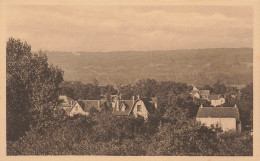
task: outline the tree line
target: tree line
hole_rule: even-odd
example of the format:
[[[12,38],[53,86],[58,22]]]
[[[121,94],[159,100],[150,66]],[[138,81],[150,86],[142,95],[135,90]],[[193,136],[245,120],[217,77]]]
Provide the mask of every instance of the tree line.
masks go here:
[[[10,38],[7,44],[7,137],[7,154],[10,155],[125,155],[252,155],[253,151],[253,138],[246,132],[239,134],[233,132],[229,132],[218,135],[217,129],[204,127],[195,121],[197,110],[201,102],[193,100],[189,94],[192,88],[184,83],[169,81],[158,82],[155,80],[149,79],[141,80],[133,85],[129,85],[114,87],[110,85],[104,86],[100,86],[96,80],[91,84],[83,84],[79,82],[63,82],[63,76],[64,72],[59,68],[52,65],[48,64],[46,55],[41,51],[32,54],[30,45],[22,41]],[[129,99],[133,95],[138,95],[142,98],[158,97],[158,108],[149,115],[148,120],[145,120],[141,117],[120,117],[114,116],[110,110],[106,110],[91,112],[89,117],[79,116],[69,117],[65,115],[65,112],[57,107],[60,102],[57,97],[63,93],[76,100],[81,99],[100,99],[100,95],[120,93],[123,99]],[[244,112],[240,117],[246,120],[245,127],[252,123],[248,116],[252,113],[252,83],[245,88],[241,90],[240,104]],[[230,90],[218,82],[214,87],[215,93]]]

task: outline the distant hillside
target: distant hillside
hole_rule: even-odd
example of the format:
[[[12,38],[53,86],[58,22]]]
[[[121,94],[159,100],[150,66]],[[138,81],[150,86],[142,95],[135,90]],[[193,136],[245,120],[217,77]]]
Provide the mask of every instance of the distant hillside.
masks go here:
[[[50,62],[62,68],[65,72],[65,80],[80,81],[86,83],[96,79],[102,84],[123,84],[134,83],[140,79],[151,78],[160,81],[165,81],[169,80],[185,82],[189,84],[200,85],[216,83],[219,78],[222,83],[233,85],[243,85],[252,82],[253,76],[253,49],[249,48],[225,48],[223,49],[203,49],[181,50],[159,51],[135,51],[113,52],[79,52],[75,53],[67,52],[46,52]]]

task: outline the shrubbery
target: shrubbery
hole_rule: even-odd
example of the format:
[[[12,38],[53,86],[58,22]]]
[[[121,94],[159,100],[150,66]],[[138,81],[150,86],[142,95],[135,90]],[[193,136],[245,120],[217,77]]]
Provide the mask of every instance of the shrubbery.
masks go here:
[[[194,119],[198,107],[201,102],[194,102],[189,94],[191,87],[183,83],[178,83],[170,81],[164,82],[158,82],[150,79],[138,81],[134,86],[129,85],[121,88],[122,96],[128,100],[130,96],[139,94],[143,98],[148,98],[156,96],[158,99],[158,108],[153,112],[149,113],[149,118],[145,120],[141,117],[136,118],[132,116],[122,117],[112,116],[110,103],[100,112],[91,109],[90,117],[80,116],[68,117],[62,109],[56,108],[59,102],[58,98],[60,91],[67,92],[76,99],[80,97],[98,99],[102,91],[112,95],[115,91],[114,87],[107,86],[100,88],[97,82],[85,86],[80,83],[72,84],[63,84],[60,90],[60,85],[63,80],[63,74],[62,70],[47,63],[47,57],[41,52],[34,54],[31,53],[31,47],[26,43],[11,38],[7,44],[7,155],[139,155],[231,155],[252,155],[253,151],[253,137],[245,132],[241,134],[229,132],[221,134],[216,134],[216,129],[200,126]],[[251,117],[244,125],[252,124],[252,83],[244,89],[243,88],[240,104],[245,106],[239,110],[243,111],[242,118],[246,120],[249,114]],[[226,89],[222,84],[215,87],[222,90],[214,90],[221,92]]]
[[[240,134],[228,132],[219,135],[212,129],[202,126],[201,126],[192,119],[184,118],[185,115],[180,108],[178,114],[183,116],[172,119],[164,119],[164,123],[160,122],[158,126],[153,126],[151,120],[145,121],[141,118],[116,117],[111,114],[100,114],[86,118],[82,116],[76,116],[73,118],[68,118],[54,127],[50,127],[43,134],[36,131],[28,131],[25,136],[21,137],[18,141],[8,142],[7,151],[9,155],[95,155],[197,155],[252,155],[252,148],[253,143],[252,136],[244,133]],[[155,133],[151,133],[150,130],[155,127]]]

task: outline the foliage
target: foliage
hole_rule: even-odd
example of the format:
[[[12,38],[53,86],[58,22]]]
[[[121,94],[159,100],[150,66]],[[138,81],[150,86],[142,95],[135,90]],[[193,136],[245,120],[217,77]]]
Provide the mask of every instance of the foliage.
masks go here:
[[[93,80],[93,84],[84,84],[82,83],[77,81],[73,82],[69,81],[64,81],[61,85],[61,93],[62,95],[66,95],[71,98],[75,100],[81,99],[86,100],[84,99],[89,99],[96,100],[101,98],[101,95],[104,95],[108,93],[111,94],[115,94],[116,92],[117,91],[113,88],[114,87],[109,85],[105,86],[98,86],[99,84],[97,80]]]
[[[47,126],[46,121],[50,120],[51,117],[55,117],[58,112],[55,107],[58,103],[59,89],[59,85],[63,80],[63,71],[59,68],[48,64],[46,55],[41,51],[37,53],[31,53],[31,46],[24,42],[10,38],[7,43],[6,50],[6,57],[7,87],[7,140],[14,140],[23,135],[27,129],[28,130],[30,125],[39,127],[39,129]]]
[[[125,86],[121,86],[120,91],[122,98],[123,99],[127,100],[128,99],[132,99],[133,94],[134,96],[133,88],[131,84],[129,84]]]
[[[150,113],[147,120],[141,117],[127,116],[116,116],[112,114],[111,101],[108,99],[102,108],[101,112],[92,109],[89,116],[78,116],[70,117],[66,116],[64,111],[58,109],[58,96],[60,93],[60,84],[63,80],[63,74],[62,70],[47,63],[47,57],[40,51],[36,54],[32,54],[30,45],[11,38],[7,44],[7,155],[124,155],[139,155],[193,155],[197,156],[204,155],[252,155],[253,149],[253,137],[247,132],[240,134],[232,132],[218,133],[219,129],[213,127],[209,128],[201,125],[194,120],[199,105],[204,101],[197,100],[193,100],[190,95],[191,87],[184,83],[169,81],[158,82],[152,79],[142,80],[133,85],[120,86],[120,91],[116,91],[113,86],[99,86],[98,80],[93,80],[93,84],[83,84],[80,82],[64,82],[61,86],[61,93],[66,95],[74,99],[100,99],[102,95],[109,98],[111,94],[120,93],[124,98],[129,99],[133,95],[139,95],[143,98],[158,97],[158,108],[152,113]],[[229,101],[229,103],[238,101],[238,105],[241,115],[242,124],[244,127],[252,124],[253,104],[253,84],[250,84],[241,90],[241,99]],[[217,82],[212,89],[216,94],[224,94],[229,96],[239,93],[237,89],[227,87],[219,82]]]
[[[241,98],[238,103],[238,104],[240,115],[241,120],[242,124],[242,128],[247,129],[252,129],[253,127],[253,83],[248,84],[245,88],[241,89]]]
[[[224,155],[228,154],[231,156],[238,156],[236,155],[243,156],[252,156],[253,154],[253,136],[251,136],[248,132],[244,132],[240,134],[236,133],[232,131],[230,131],[223,134],[221,134],[218,140],[219,140],[219,146],[218,144],[219,151],[218,155]]]
[[[253,142],[252,137],[247,133],[240,134],[232,132],[217,134],[214,128],[208,128],[197,123],[194,119],[190,119],[186,117],[186,111],[182,109],[176,109],[171,111],[167,111],[167,118],[165,115],[164,121],[159,121],[158,126],[152,126],[154,120],[143,121],[143,118],[125,117],[118,117],[108,114],[102,114],[89,117],[79,116],[72,118],[67,118],[59,124],[48,128],[47,132],[43,134],[33,130],[29,131],[25,136],[14,142],[8,142],[7,147],[7,151],[8,155],[117,155],[128,156],[132,155],[136,156],[145,155],[192,155],[196,156],[205,155],[252,155]],[[154,127],[154,133],[149,132]],[[173,118],[168,116],[175,116]]]
[[[220,83],[220,80],[218,80],[213,86],[212,93],[217,94],[224,94],[226,91],[226,86],[224,84]]]

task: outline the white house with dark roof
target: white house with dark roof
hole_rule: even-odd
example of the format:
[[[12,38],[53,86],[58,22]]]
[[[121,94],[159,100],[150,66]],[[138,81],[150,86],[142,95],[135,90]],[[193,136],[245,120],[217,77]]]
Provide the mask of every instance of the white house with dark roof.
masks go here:
[[[59,96],[59,98],[62,102],[61,101],[60,107],[65,110],[67,114],[71,117],[75,115],[79,114],[87,116],[89,115],[89,113],[84,111],[78,102],[66,96],[62,95],[63,96]]]
[[[224,98],[219,95],[210,95],[209,98],[210,101],[212,106],[214,106],[214,107],[223,105],[225,102],[225,98]]]
[[[80,100],[78,101],[82,108],[85,112],[90,112],[91,109],[94,109],[100,112],[103,104],[105,103],[105,100],[101,99],[103,100]]]
[[[233,130],[239,132],[241,132],[241,123],[238,109],[236,105],[233,107],[204,107],[201,105],[199,109],[195,120],[201,122],[201,124],[211,128],[212,124],[215,127],[219,127],[224,131]]]
[[[190,94],[191,94],[192,97],[198,99],[202,99],[200,98],[208,100],[209,99],[210,91],[211,90],[204,90],[198,89],[198,88],[194,86],[193,89]]]
[[[141,116],[145,118],[143,119],[147,119],[150,112],[152,112],[157,106],[156,100],[154,97],[151,101],[144,99],[142,99],[138,96],[136,100],[135,101],[135,97],[133,95],[132,100],[123,100],[119,99],[119,97],[112,103],[113,107],[113,111],[112,113],[117,116],[127,116],[132,115],[136,117]]]

